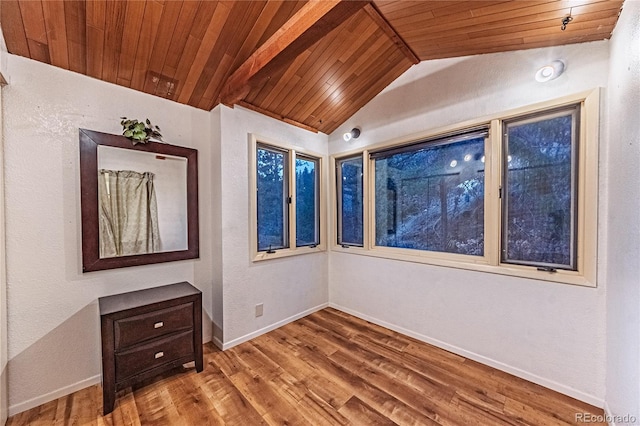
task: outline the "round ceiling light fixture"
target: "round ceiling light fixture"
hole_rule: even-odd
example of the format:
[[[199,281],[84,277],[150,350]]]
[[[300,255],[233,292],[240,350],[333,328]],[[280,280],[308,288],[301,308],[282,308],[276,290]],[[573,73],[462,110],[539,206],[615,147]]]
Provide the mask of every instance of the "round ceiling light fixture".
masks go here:
[[[535,77],[536,81],[541,82],[545,82],[553,80],[560,76],[563,72],[565,68],[564,62],[560,60],[556,60],[542,67],[536,72]]]

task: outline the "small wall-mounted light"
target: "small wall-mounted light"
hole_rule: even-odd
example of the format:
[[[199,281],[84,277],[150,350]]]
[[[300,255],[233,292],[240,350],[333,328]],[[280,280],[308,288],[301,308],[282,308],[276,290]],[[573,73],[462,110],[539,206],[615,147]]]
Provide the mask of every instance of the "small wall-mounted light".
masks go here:
[[[536,81],[541,82],[546,82],[555,79],[560,76],[563,72],[565,68],[564,62],[560,60],[556,60],[542,67],[536,72],[535,77]]]
[[[350,132],[344,133],[343,138],[346,141],[350,141],[351,139],[355,139],[359,137],[361,132],[362,131],[358,128],[353,128]]]

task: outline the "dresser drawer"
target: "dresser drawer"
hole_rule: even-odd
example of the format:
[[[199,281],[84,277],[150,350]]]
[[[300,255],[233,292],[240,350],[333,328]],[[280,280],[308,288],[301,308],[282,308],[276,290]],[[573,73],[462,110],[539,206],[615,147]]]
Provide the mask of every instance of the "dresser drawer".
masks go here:
[[[115,354],[115,359],[116,381],[124,380],[134,375],[147,370],[192,354],[194,350],[193,343],[193,332],[190,330],[154,340],[149,342]]]
[[[181,330],[191,328],[193,323],[193,303],[187,303],[127,318],[114,321],[114,342],[116,350],[136,344],[146,340],[154,338]]]

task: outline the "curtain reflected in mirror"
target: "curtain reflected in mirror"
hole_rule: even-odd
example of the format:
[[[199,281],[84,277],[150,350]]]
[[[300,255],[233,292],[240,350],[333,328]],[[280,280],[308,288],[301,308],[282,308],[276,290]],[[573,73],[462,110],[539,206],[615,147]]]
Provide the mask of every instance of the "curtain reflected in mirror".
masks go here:
[[[158,212],[153,180],[154,174],[150,172],[139,173],[134,171],[123,170],[119,171],[100,169],[98,179],[98,188],[100,208],[99,214],[100,238],[100,258],[151,253],[160,251],[160,236],[158,226]]]
[[[187,160],[183,157],[178,157],[101,145],[98,149],[98,174],[100,258],[164,252],[164,251],[187,250]]]

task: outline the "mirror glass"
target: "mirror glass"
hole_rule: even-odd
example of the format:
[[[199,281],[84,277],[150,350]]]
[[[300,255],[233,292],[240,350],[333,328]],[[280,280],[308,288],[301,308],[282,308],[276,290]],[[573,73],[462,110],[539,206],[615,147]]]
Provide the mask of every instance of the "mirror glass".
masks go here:
[[[186,158],[100,145],[98,149],[98,197],[100,221],[100,258],[182,250],[188,249],[187,217],[187,162]]]
[[[197,150],[190,148],[155,142],[134,144],[126,137],[80,129],[80,172],[83,272],[198,258],[199,252]]]

